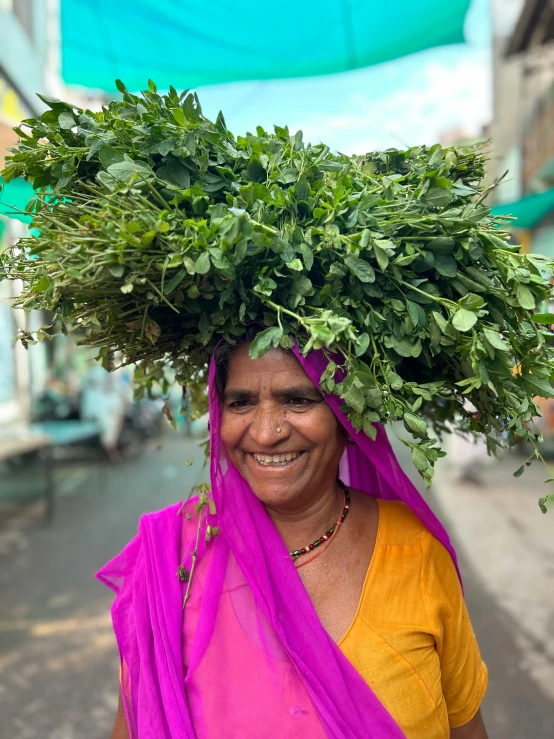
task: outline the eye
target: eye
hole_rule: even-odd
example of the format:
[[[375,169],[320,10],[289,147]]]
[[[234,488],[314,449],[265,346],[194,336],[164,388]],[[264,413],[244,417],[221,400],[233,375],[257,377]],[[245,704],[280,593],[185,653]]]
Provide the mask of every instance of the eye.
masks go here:
[[[286,404],[298,407],[306,406],[310,405],[314,402],[308,398],[300,397],[292,397],[287,399]]]
[[[242,400],[239,400],[228,403],[228,407],[237,410],[246,408],[250,403],[250,401],[246,399]]]

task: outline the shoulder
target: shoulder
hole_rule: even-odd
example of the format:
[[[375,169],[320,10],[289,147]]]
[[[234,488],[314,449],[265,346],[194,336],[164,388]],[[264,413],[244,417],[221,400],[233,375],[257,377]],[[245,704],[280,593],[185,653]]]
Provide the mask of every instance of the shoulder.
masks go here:
[[[442,571],[446,569],[455,572],[455,566],[451,554],[446,548],[426,527],[411,509],[404,502],[378,499],[379,519],[379,527],[378,544],[386,546],[416,546],[420,549],[424,561],[430,566]]]
[[[452,583],[454,587],[459,587],[459,580],[454,562],[450,553],[445,547],[426,527],[404,502],[379,499],[379,530],[378,543],[385,546],[410,547],[417,547],[420,551],[422,563],[422,579],[431,580],[437,578]]]
[[[431,536],[424,525],[405,503],[397,501],[378,499],[379,521],[379,544],[389,546],[420,546],[424,540]]]
[[[184,514],[186,506],[190,505],[192,511],[195,505],[191,500],[186,503],[177,503],[160,510],[146,513],[141,516],[138,523],[138,532],[128,544],[95,574],[98,579],[118,594],[123,590],[123,584],[126,580],[128,585],[132,580],[136,569],[141,566],[143,552],[145,541],[165,539],[167,537],[178,537],[182,526],[182,522],[187,520]]]
[[[145,513],[139,518],[139,532],[142,526],[150,524],[155,524],[176,519],[180,516],[180,514],[185,512],[191,501],[187,501],[174,504],[171,505],[159,510]]]

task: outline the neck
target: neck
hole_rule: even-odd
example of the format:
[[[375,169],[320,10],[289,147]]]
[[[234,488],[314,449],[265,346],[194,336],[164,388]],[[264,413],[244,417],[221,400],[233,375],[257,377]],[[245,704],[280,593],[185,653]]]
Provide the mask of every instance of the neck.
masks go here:
[[[342,510],[344,503],[344,494],[340,486],[333,480],[332,484],[327,487],[323,494],[294,508],[281,509],[266,507],[268,514],[276,527],[288,550],[291,551],[305,546],[318,538],[336,522]]]

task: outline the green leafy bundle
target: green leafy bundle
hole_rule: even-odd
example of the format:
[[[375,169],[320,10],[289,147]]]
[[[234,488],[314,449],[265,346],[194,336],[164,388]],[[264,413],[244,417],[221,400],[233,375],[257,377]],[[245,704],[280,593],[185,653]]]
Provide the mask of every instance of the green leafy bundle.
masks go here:
[[[339,383],[333,361],[323,376],[323,388],[342,397],[355,427],[374,437],[376,423],[402,419],[410,433],[413,461],[428,484],[440,452],[429,429],[439,434],[451,425],[485,435],[492,450],[502,434],[511,446],[518,436],[531,439],[526,424],[536,412],[534,396],[551,397],[552,357],[550,315],[532,314],[535,308],[551,300],[554,263],[510,245],[484,203],[484,158],[479,148],[418,147],[351,157],[332,153],[326,145],[304,145],[301,132],[291,136],[285,127],[234,138],[220,113],[214,124],[204,117],[194,93],[159,95],[153,84],[139,97],[118,84],[124,98],[94,113],[53,99],[42,98],[51,110],[17,128],[21,140],[3,171],[5,180],[24,176],[39,194],[31,209],[38,235],[3,253],[0,276],[24,280],[25,288],[19,303],[24,309],[49,309],[63,330],[78,330],[87,344],[97,347],[105,364],[117,349],[138,366],[137,381],[143,390],[163,377],[163,368],[172,365],[184,386],[203,389],[208,361],[218,339],[240,336],[249,320],[267,325],[250,348],[253,358],[276,346],[291,348],[295,336],[304,352],[316,347],[341,352],[345,378]],[[468,398],[478,412],[466,411]]]

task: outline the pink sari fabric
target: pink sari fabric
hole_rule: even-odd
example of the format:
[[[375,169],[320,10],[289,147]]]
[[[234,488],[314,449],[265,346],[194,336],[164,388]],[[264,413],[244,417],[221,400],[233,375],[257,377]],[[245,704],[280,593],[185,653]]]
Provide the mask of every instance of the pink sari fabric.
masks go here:
[[[213,361],[210,370],[210,475],[217,515],[203,514],[200,547],[189,600],[184,613],[181,605],[186,586],[175,577],[179,562],[190,570],[198,519],[189,520],[178,505],[141,517],[138,536],[97,574],[117,594],[111,613],[122,663],[122,690],[131,739],[271,739],[279,737],[322,739],[403,739],[403,732],[323,628],[284,545],[265,510],[234,466],[227,460],[220,443],[221,406],[215,393]],[[355,432],[340,410],[340,399],[330,396],[325,399],[354,440],[340,467],[351,485],[373,496],[403,500],[455,557],[446,532],[401,469],[381,428],[375,442]],[[327,362],[321,352],[313,352],[306,358],[296,355],[316,386]],[[221,533],[206,546],[204,532],[207,525],[218,525]],[[184,509],[193,511],[193,500]]]

